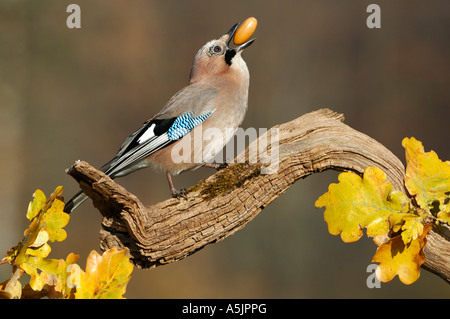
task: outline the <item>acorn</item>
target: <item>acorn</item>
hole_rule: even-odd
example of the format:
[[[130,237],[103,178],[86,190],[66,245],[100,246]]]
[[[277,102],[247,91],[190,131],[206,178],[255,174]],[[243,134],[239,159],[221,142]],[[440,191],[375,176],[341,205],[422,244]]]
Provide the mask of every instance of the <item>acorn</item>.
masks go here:
[[[252,36],[256,29],[257,25],[257,19],[253,17],[249,17],[239,26],[235,33],[234,38],[234,42],[237,46],[238,45],[242,44],[249,40],[250,37]]]

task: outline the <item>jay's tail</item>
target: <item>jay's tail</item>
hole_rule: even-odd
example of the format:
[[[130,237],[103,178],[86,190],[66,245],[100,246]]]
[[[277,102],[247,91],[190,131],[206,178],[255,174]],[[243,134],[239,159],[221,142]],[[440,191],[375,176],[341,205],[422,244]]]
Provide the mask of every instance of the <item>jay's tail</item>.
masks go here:
[[[87,195],[82,192],[84,191],[80,191],[76,194],[65,204],[64,211],[65,212],[69,214],[85,201],[88,197]]]

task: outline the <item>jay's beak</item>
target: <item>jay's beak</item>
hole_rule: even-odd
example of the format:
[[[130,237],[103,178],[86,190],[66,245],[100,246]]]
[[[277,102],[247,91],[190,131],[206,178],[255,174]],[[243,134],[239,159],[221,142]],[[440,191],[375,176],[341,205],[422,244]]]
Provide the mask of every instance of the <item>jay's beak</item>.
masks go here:
[[[239,23],[236,23],[235,25],[231,27],[231,28],[227,33],[229,36],[227,43],[228,50],[233,50],[237,52],[241,51],[250,46],[255,40],[256,39],[252,39],[234,48],[230,48],[229,46],[233,38],[236,31],[239,26]]]

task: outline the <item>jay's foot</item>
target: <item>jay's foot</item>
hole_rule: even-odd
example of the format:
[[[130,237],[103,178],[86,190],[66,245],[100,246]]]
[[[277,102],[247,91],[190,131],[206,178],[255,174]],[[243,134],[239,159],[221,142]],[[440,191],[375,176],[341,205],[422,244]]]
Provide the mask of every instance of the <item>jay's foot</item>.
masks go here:
[[[204,166],[207,167],[216,169],[218,171],[227,167],[228,167],[228,163],[224,162],[226,163],[219,163],[221,164],[215,163],[205,163]]]
[[[185,198],[186,200],[187,196],[187,192],[184,188],[179,191],[178,192],[175,188],[171,188],[171,193],[173,198],[178,198],[176,199]]]

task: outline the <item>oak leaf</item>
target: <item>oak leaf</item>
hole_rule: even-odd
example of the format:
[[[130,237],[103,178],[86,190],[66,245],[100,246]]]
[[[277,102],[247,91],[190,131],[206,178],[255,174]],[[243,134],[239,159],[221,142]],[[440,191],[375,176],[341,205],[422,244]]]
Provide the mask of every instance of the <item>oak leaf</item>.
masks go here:
[[[133,265],[129,260],[126,250],[119,251],[115,248],[106,251],[101,255],[93,250],[88,257],[85,272],[81,271],[80,284],[76,289],[75,298],[80,299],[113,299],[122,298],[126,290],[126,286],[130,278],[131,273],[133,269]]]
[[[367,236],[382,236],[389,232],[389,224],[388,219],[390,215],[409,211],[409,203],[406,197],[403,193],[393,190],[392,184],[386,181],[386,176],[381,169],[374,167],[370,167],[365,170],[363,177],[351,172],[345,172],[338,175],[339,183],[330,185],[327,193],[321,196],[315,203],[316,207],[326,207],[324,217],[328,225],[328,229],[331,234],[336,235],[340,234],[343,242],[353,242],[358,240],[363,234],[363,228],[367,228]]]
[[[437,219],[441,222],[442,222],[446,223],[450,225],[450,212],[442,211],[440,211],[437,215]]]
[[[70,218],[68,214],[64,212],[64,202],[56,197],[50,206],[47,210],[41,221],[44,226],[44,228],[48,233],[50,242],[58,241],[60,242],[66,239],[67,235],[66,231],[62,228],[68,224]]]
[[[450,161],[442,162],[434,151],[425,152],[421,142],[412,137],[403,139],[402,144],[405,149],[406,159],[407,164],[406,171],[405,184],[411,196],[414,196],[417,203],[421,208],[429,212],[434,202],[438,201],[442,206],[447,199],[450,192]]]
[[[68,223],[70,218],[68,214],[63,211],[64,207],[64,203],[60,198],[63,188],[59,185],[47,200],[43,192],[38,189],[33,195],[33,199],[28,206],[27,214],[27,218],[31,220],[29,228],[24,231],[25,238],[16,246],[11,249],[3,260],[11,262],[19,265],[25,262],[28,256],[32,256],[44,258],[50,253],[51,249],[47,242],[50,241],[63,241],[67,236],[67,232],[63,229]]]
[[[379,265],[376,271],[377,277],[381,282],[388,282],[398,275],[401,282],[408,285],[416,281],[420,275],[420,267],[425,260],[423,249],[426,243],[426,235],[431,228],[431,226],[427,225],[421,235],[416,239],[411,240],[408,244],[405,244],[403,239],[400,235],[392,238],[387,242],[380,245],[377,250],[371,262],[377,262]]]
[[[26,217],[31,221],[41,210],[43,206],[46,201],[46,197],[44,193],[41,190],[37,189],[33,195],[33,199],[29,204],[27,211]]]

